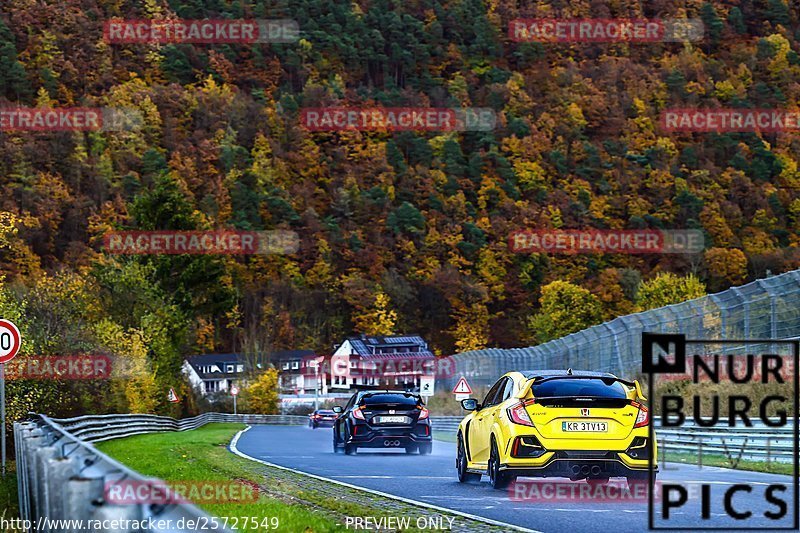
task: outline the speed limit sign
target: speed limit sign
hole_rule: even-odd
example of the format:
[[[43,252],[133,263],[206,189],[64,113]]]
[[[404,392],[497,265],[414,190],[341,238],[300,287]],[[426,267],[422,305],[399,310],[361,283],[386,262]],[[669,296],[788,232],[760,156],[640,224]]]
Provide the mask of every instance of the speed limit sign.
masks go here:
[[[0,364],[6,363],[10,361],[16,356],[20,349],[21,345],[21,337],[18,328],[10,320],[0,319]]]

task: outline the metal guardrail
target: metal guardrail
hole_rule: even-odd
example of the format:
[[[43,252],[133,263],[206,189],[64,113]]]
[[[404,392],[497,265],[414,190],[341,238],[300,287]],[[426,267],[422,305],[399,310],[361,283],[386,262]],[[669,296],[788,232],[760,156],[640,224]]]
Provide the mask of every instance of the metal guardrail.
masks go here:
[[[241,415],[206,413],[195,417],[180,420],[154,415],[93,415],[62,419],[54,419],[37,414],[32,421],[16,422],[14,426],[19,498],[21,515],[31,531],[86,531],[78,528],[76,521],[96,520],[101,521],[126,520],[149,524],[143,531],[163,532],[196,531],[186,524],[205,524],[208,531],[230,531],[214,524],[206,513],[191,504],[112,504],[103,500],[106,484],[124,481],[155,481],[134,471],[97,450],[91,443],[147,433],[191,430],[213,422],[295,425],[308,423],[308,417],[280,415]],[[115,527],[96,531],[119,531],[128,529]],[[70,524],[55,524],[59,520],[70,520]]]
[[[65,419],[52,419],[74,436],[79,438],[86,442],[96,442],[147,433],[170,431],[182,431],[194,429],[210,423],[221,422],[255,424],[303,425],[308,423],[308,418],[304,416],[286,415],[256,415],[248,414],[238,415],[219,413],[205,413],[195,417],[178,420],[168,417],[153,415],[90,415]]]
[[[210,517],[192,504],[134,504],[120,505],[104,501],[104,492],[107,484],[128,480],[144,482],[148,479],[97,450],[94,446],[71,434],[59,424],[44,415],[38,415],[35,421],[14,423],[18,483],[21,517],[30,531],[82,531],[92,519],[93,531],[115,531],[130,530],[112,522],[121,520],[136,521],[141,524],[151,520],[152,526],[144,530],[164,533],[182,531],[178,524],[192,522],[196,524]],[[230,531],[219,527],[214,528],[212,522],[206,522],[210,531]],[[58,523],[61,519],[72,521]],[[110,527],[103,529],[105,523]]]

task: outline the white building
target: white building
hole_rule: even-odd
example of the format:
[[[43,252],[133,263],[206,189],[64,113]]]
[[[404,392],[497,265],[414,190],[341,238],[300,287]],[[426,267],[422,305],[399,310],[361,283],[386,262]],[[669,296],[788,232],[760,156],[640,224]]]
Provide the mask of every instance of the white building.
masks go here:
[[[419,390],[421,375],[432,375],[435,361],[435,357],[429,349],[426,341],[419,335],[376,336],[360,335],[346,338],[341,345],[336,346],[329,364],[330,384],[332,392],[348,390],[353,386],[370,386],[393,389]]]
[[[205,395],[228,391],[231,386],[241,381],[245,368],[243,363],[237,354],[209,354],[190,356],[185,359],[181,371],[186,374],[192,386],[199,389]]]

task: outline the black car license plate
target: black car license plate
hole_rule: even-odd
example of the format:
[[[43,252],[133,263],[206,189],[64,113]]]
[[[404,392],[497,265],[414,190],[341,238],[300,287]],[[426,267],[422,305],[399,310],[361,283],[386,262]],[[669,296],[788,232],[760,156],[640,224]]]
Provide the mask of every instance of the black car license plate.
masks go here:
[[[383,415],[381,416],[376,416],[373,422],[380,424],[408,424],[409,422],[408,417],[404,416],[394,415]]]

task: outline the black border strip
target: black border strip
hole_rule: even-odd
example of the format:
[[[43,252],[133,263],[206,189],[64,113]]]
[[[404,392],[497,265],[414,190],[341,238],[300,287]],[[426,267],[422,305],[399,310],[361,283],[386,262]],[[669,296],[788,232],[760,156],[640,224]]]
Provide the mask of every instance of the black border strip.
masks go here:
[[[684,344],[788,344],[794,347],[793,353],[794,365],[794,417],[794,444],[794,488],[793,501],[794,505],[793,526],[767,527],[702,527],[692,526],[691,530],[716,531],[798,531],[800,527],[800,427],[800,414],[797,409],[800,405],[800,369],[798,365],[800,361],[800,340],[749,339],[744,340],[685,339]],[[688,527],[655,527],[654,512],[654,496],[655,480],[652,474],[656,466],[653,460],[653,454],[650,453],[648,482],[649,490],[648,501],[648,529],[655,531],[686,531]],[[655,444],[654,450],[658,450],[657,440],[655,441],[654,416],[650,416],[649,437]],[[648,390],[651,398],[656,401],[655,390],[653,386],[653,372],[648,372]]]

